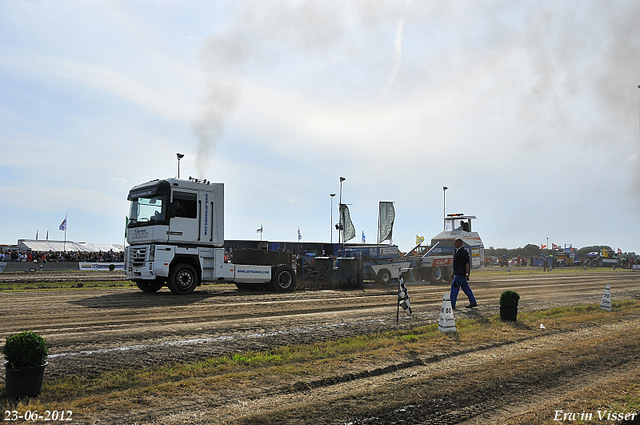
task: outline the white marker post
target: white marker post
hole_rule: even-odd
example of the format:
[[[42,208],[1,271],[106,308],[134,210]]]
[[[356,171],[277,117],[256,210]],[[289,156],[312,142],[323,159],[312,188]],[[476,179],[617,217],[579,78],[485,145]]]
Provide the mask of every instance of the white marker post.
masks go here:
[[[444,333],[457,332],[456,326],[450,299],[450,293],[444,293],[440,317],[439,321],[438,330]]]
[[[610,284],[607,284],[603,295],[602,300],[600,305],[601,309],[611,312],[612,310],[611,297],[611,293]]]

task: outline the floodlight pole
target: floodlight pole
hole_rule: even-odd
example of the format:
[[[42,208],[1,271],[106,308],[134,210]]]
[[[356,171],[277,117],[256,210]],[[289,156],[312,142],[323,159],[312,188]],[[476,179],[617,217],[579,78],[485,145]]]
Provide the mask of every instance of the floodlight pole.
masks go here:
[[[333,220],[332,216],[333,208],[333,198],[334,198],[336,194],[335,193],[331,193],[330,195],[331,199],[330,219],[330,242],[332,245],[333,227]]]
[[[446,230],[446,220],[444,220],[444,219],[446,216],[446,190],[449,188],[443,185],[443,230]]]
[[[178,153],[176,153],[177,159],[177,177],[179,180],[180,176],[180,161],[184,156],[184,154]]]

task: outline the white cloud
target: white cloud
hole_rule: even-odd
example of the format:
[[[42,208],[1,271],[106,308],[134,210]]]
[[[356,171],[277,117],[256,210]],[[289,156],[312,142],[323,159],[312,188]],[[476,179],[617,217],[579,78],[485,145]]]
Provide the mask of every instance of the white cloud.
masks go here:
[[[144,82],[96,65],[67,59],[37,55],[4,56],[0,61],[3,67],[12,68],[17,72],[32,74],[34,80],[43,80],[50,85],[65,84],[59,80],[68,80],[72,84],[78,84],[87,88],[103,92],[108,95],[127,100],[141,107],[147,112],[158,115],[163,118],[178,121],[182,123],[187,122],[197,115],[198,109],[197,104],[183,100],[179,96],[170,92],[171,87],[151,87]],[[194,80],[201,80],[201,75],[193,71],[189,76]]]

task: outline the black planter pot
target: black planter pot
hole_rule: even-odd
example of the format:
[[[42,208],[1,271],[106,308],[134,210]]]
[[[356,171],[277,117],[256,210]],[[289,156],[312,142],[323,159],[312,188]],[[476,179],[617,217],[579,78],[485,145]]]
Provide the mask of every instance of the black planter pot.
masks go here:
[[[511,308],[509,307],[500,307],[500,319],[503,321],[517,321],[518,308],[516,307]]]
[[[19,397],[26,396],[35,397],[41,393],[44,377],[44,372],[48,362],[41,366],[14,368],[12,364],[8,362],[4,362],[6,373],[5,390],[6,396],[11,397]]]

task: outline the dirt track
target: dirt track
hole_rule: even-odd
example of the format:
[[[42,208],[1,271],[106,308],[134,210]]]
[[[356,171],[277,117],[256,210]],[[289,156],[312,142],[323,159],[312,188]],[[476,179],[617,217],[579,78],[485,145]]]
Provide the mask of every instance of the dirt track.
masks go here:
[[[1,345],[8,334],[32,329],[44,336],[50,347],[48,378],[72,374],[89,376],[116,368],[155,365],[197,360],[225,353],[272,348],[277,346],[327,340],[437,322],[443,295],[449,288],[444,285],[408,286],[415,315],[407,319],[401,311],[400,324],[396,326],[396,292],[392,289],[367,288],[355,291],[307,291],[284,295],[265,292],[240,292],[233,287],[205,286],[190,296],[175,296],[165,289],[152,295],[135,289],[92,289],[0,294],[5,309],[0,317]],[[613,300],[640,297],[640,273],[620,270],[606,273],[584,272],[569,274],[554,273],[525,275],[507,274],[489,278],[481,273],[474,274],[471,284],[479,303],[478,309],[456,311],[456,317],[484,317],[498,314],[498,297],[504,289],[515,289],[521,294],[520,311],[527,311],[586,303],[599,304],[606,283],[611,284]],[[540,396],[551,386],[544,378],[538,386],[525,385],[487,390],[488,380],[474,372],[470,382],[475,382],[482,399],[465,400],[444,398],[439,403],[435,399],[426,407],[406,408],[399,414],[392,405],[370,401],[376,420],[367,421],[366,417],[350,416],[333,417],[337,412],[327,412],[324,423],[338,423],[342,420],[354,423],[391,423],[404,414],[406,423],[459,423],[469,420],[473,423],[499,423],[504,418],[492,411],[509,407],[516,411],[524,405],[522,398],[509,402],[510,395],[521,393],[528,400]],[[627,340],[639,327],[637,317],[635,321],[616,324],[600,331],[588,330],[571,336],[571,345],[607,334],[605,346],[567,368],[558,370],[568,390],[574,390],[570,382],[591,382],[601,374],[592,371],[592,379],[579,370],[597,371],[603,362],[609,362],[611,376],[629,370],[638,371],[639,352],[636,337],[630,345],[617,340]],[[390,368],[397,372],[380,372],[377,383],[364,383],[369,377],[312,389],[308,393],[299,393],[291,400],[278,400],[278,404],[295,406],[307,397],[315,404],[324,397],[344,404],[344,412],[359,412],[344,397],[344,393],[361,391],[363,385],[384,385],[385,380],[394,382],[397,373],[413,376],[424,374],[431,362],[419,361],[412,366]],[[454,362],[442,359],[436,361],[439,373],[448,372],[440,378],[450,382],[471,379],[458,369],[464,363],[493,362],[506,351],[501,347],[480,348],[459,355]],[[510,350],[509,356],[522,352],[540,352],[567,344],[560,334],[540,346],[520,342]],[[175,413],[186,408],[178,404],[173,408],[140,417],[140,421],[159,420],[163,422],[198,422],[192,416],[188,421]],[[278,418],[281,423],[307,422],[294,414]],[[521,380],[546,375],[542,371],[526,370]],[[606,349],[617,344],[616,356]],[[264,409],[268,412],[269,397],[264,397]],[[257,401],[251,412],[261,412]],[[463,306],[466,300],[462,293],[458,305]],[[214,409],[221,415],[225,404]],[[443,411],[449,412],[447,417],[434,414]],[[472,388],[466,387],[465,393],[473,394]]]

